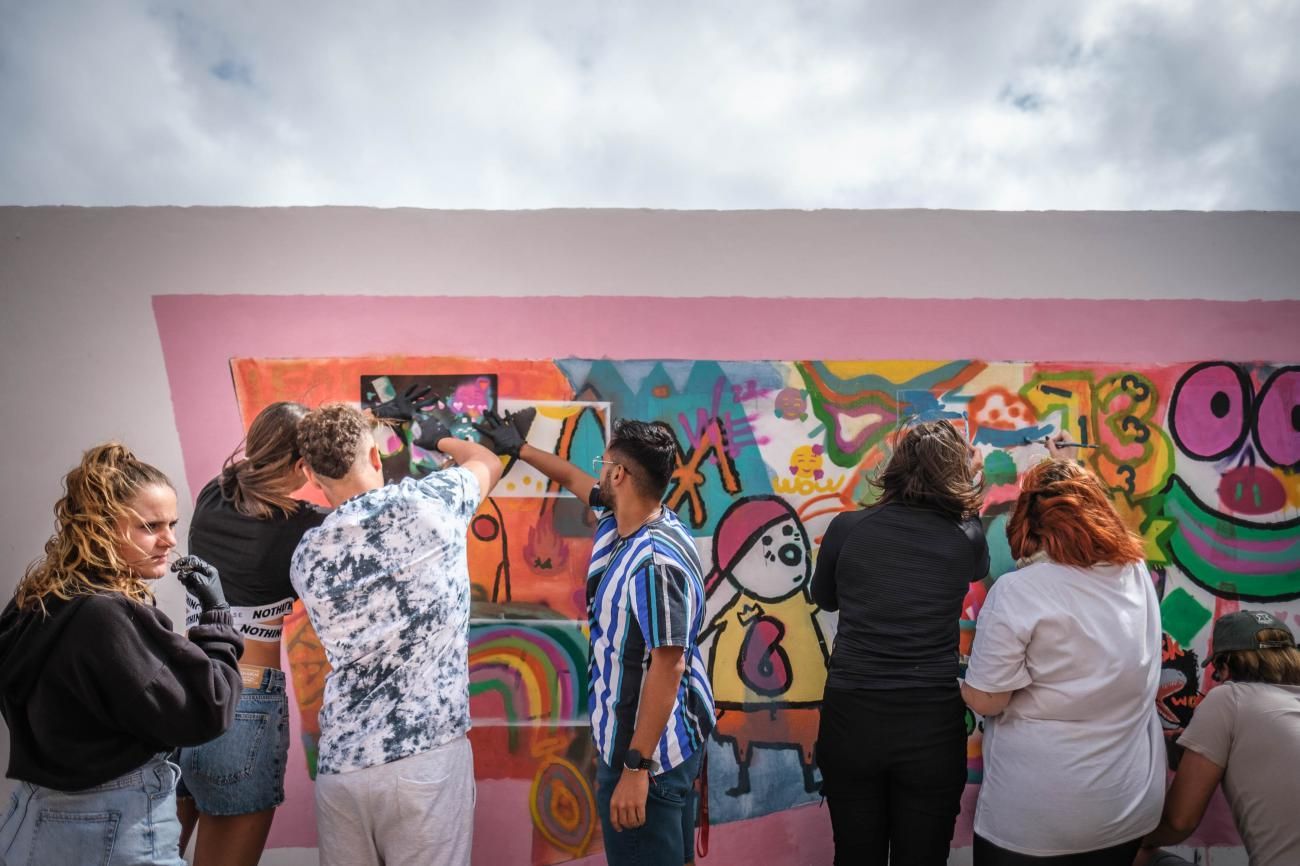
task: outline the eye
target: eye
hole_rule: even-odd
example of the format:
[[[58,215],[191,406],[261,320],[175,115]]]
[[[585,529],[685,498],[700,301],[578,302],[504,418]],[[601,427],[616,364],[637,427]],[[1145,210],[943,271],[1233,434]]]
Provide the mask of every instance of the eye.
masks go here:
[[[1286,367],[1275,372],[1264,385],[1256,402],[1256,419],[1254,427],[1254,440],[1262,457],[1276,467],[1290,467],[1300,465],[1300,367]]]
[[[1249,379],[1243,371],[1231,364],[1213,362],[1197,365],[1184,374],[1174,389],[1169,415],[1171,432],[1180,449],[1198,460],[1216,460],[1234,453],[1244,442],[1249,429],[1249,418],[1252,389]]]

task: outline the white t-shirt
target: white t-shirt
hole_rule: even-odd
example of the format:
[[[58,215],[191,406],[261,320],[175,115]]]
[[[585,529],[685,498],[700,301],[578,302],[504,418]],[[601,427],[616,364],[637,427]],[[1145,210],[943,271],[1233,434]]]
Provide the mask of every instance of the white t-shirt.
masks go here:
[[[1163,806],[1165,749],[1155,703],[1161,668],[1161,629],[1158,603],[1149,573],[1143,564],[1080,569],[1048,560],[1005,575],[996,582],[980,612],[966,683],[989,693],[1014,692],[1003,714],[987,719],[983,742],[984,775],[976,810],[973,831],[1001,848],[1033,856],[1054,856],[1102,849],[1137,839],[1157,827]]]

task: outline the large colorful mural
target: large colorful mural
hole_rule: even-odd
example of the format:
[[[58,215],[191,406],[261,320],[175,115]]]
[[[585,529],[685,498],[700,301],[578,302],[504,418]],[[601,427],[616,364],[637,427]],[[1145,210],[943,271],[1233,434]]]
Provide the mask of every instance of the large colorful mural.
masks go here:
[[[815,803],[820,797],[815,751],[818,710],[836,620],[813,604],[807,587],[822,534],[835,514],[872,501],[868,478],[889,458],[891,435],[913,419],[951,418],[983,453],[988,493],[983,518],[993,555],[990,576],[971,587],[959,622],[966,652],[988,587],[1012,566],[1004,531],[1021,472],[1047,455],[1039,440],[1061,430],[1092,446],[1083,457],[1106,485],[1116,507],[1144,543],[1162,604],[1166,665],[1157,706],[1168,736],[1176,736],[1211,683],[1200,669],[1214,618],[1243,606],[1263,607],[1300,629],[1300,366],[1277,363],[993,363],[977,360],[894,361],[518,360],[404,356],[331,358],[234,358],[229,364],[244,423],[272,400],[381,402],[388,389],[418,381],[458,383],[447,392],[467,418],[484,406],[539,408],[529,442],[585,466],[602,450],[613,418],[663,420],[677,435],[679,456],[666,501],[690,527],[707,564],[708,622],[704,648],[721,714],[709,747],[711,821],[724,825]],[[600,848],[593,796],[594,757],[585,723],[586,679],[583,578],[590,549],[591,518],[585,507],[522,464],[512,466],[472,523],[470,557],[474,596],[470,675],[478,778],[512,780],[527,795],[491,807],[495,825],[528,837],[530,862],[547,865],[582,857]],[[315,715],[327,667],[305,619],[298,615],[285,630],[308,768],[314,767]],[[435,462],[395,437],[384,444],[390,472],[433,472]],[[968,778],[981,780],[981,719],[969,716]]]

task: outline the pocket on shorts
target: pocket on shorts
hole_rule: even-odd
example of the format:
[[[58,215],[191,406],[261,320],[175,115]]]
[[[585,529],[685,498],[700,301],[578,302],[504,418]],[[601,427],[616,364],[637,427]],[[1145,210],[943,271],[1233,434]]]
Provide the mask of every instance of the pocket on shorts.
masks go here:
[[[219,738],[192,749],[186,749],[183,756],[185,760],[184,770],[215,784],[232,784],[247,778],[254,770],[258,761],[260,748],[269,720],[268,713],[238,711],[230,729]]]
[[[88,866],[107,866],[111,859],[122,814],[114,810],[91,812],[78,812],[58,810],[41,810],[34,829],[28,866],[41,866],[54,863],[81,864]]]

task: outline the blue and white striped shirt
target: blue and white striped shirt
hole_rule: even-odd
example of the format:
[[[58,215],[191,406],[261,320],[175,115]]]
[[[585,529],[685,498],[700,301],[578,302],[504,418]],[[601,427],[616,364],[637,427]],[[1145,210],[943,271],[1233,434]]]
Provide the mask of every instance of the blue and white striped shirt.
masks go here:
[[[705,598],[701,563],[694,542],[675,514],[665,508],[659,517],[645,524],[629,537],[620,539],[613,513],[603,513],[597,525],[587,583],[587,594],[591,652],[589,678],[592,734],[600,755],[609,766],[620,767],[633,735],[644,673],[649,665],[652,649],[674,645],[684,647],[686,666],[666,729],[651,759],[655,774],[673,769],[701,748],[714,723],[714,704],[707,669],[697,643],[705,622]],[[591,507],[600,509],[599,488],[592,490]]]

